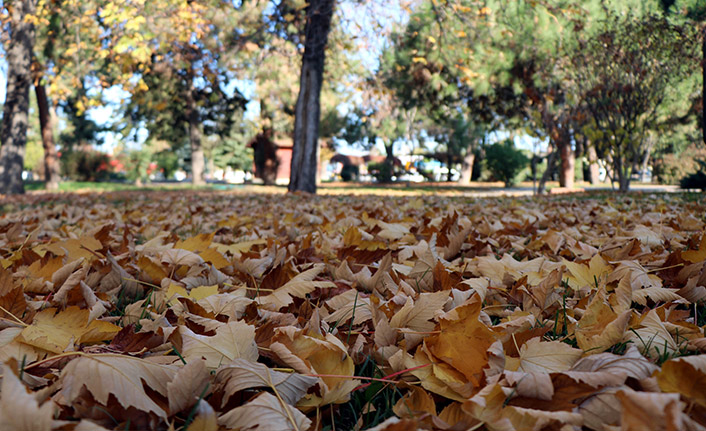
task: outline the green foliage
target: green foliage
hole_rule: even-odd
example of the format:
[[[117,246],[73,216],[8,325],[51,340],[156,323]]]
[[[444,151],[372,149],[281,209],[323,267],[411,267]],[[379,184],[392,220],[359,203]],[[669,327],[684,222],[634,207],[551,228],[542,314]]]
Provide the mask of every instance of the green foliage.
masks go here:
[[[253,149],[248,146],[248,142],[255,133],[255,125],[248,121],[236,124],[227,136],[215,136],[211,153],[215,166],[222,169],[230,168],[234,170],[251,171],[253,167]]]
[[[146,145],[141,148],[127,151],[124,153],[126,158],[125,165],[127,169],[126,175],[128,180],[141,184],[149,181],[149,175],[148,171],[154,151],[151,145]]]
[[[683,150],[667,149],[656,156],[653,162],[653,175],[657,182],[661,184],[679,184],[681,179],[697,171],[698,167],[696,160],[706,158],[706,149],[698,145],[692,145]]]
[[[575,98],[582,101],[590,116],[594,130],[592,139],[600,156],[612,155],[612,166],[622,191],[627,191],[633,167],[647,149],[648,130],[654,130],[660,126],[660,110],[666,100],[674,97],[679,84],[693,75],[698,66],[697,36],[694,27],[671,22],[662,16],[652,15],[637,17],[631,14],[614,14],[602,21],[596,35],[576,40],[579,47],[570,57],[570,75]],[[678,122],[684,119],[671,119]]]
[[[503,181],[506,187],[510,187],[515,184],[517,175],[526,167],[529,161],[523,152],[515,147],[513,141],[508,139],[502,142],[495,143],[487,147],[485,152],[486,158],[486,165],[492,176],[497,180]]]
[[[369,163],[367,166],[368,172],[375,178],[376,182],[381,183],[388,183],[392,182],[392,178],[394,174],[394,168],[392,164],[386,161],[379,163]]]
[[[157,152],[153,155],[152,159],[157,165],[157,169],[161,171],[165,178],[168,179],[172,178],[174,174],[180,167],[180,162],[178,154],[176,152],[168,150],[164,150]]]
[[[340,175],[341,175],[341,179],[345,182],[353,181],[358,179],[359,173],[359,167],[356,165],[344,165],[342,168]]]
[[[62,152],[60,160],[61,164],[61,172],[63,176],[75,181],[104,181],[108,179],[110,175],[110,158],[107,154],[96,151],[88,150],[71,149]]]
[[[680,187],[684,189],[701,189],[702,191],[706,191],[706,159],[695,160],[699,167],[698,171],[687,176],[681,179],[680,183]]]

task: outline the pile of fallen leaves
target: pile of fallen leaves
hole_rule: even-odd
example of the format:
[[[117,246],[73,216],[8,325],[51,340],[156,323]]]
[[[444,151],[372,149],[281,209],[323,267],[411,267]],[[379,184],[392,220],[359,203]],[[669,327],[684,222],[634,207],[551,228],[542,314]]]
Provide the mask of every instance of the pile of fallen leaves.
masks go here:
[[[0,361],[2,365],[0,429],[23,431],[129,429],[172,430],[477,430],[706,430],[706,243],[704,202],[677,195],[599,199],[588,196],[550,200],[471,200],[435,198],[327,197],[179,192],[65,196],[35,195],[4,200],[0,220]]]

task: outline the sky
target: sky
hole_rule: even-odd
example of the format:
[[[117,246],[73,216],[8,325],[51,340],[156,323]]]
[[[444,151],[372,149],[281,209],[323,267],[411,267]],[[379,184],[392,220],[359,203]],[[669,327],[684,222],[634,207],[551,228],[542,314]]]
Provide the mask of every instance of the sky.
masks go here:
[[[386,42],[386,33],[392,28],[394,24],[404,22],[408,16],[398,2],[388,2],[384,0],[377,0],[370,2],[360,3],[352,1],[345,1],[340,4],[338,14],[346,19],[338,20],[352,34],[357,34],[370,41],[369,45],[356,54],[357,58],[370,70],[376,70],[379,65],[378,58]],[[119,120],[119,103],[129,95],[117,88],[109,88],[104,94],[105,106],[91,108],[87,112],[88,116],[99,125],[106,126]],[[256,98],[256,82],[245,80],[234,80],[226,91],[230,95],[236,88],[250,101],[246,106],[245,118],[253,120],[258,119],[260,106]],[[102,134],[104,142],[100,149],[107,152],[112,152],[122,138],[119,134],[107,132]],[[0,47],[0,103],[4,103],[5,97],[7,68]],[[342,152],[348,154],[362,152],[356,148],[350,147],[343,143]],[[128,148],[137,148],[143,142],[123,142]],[[138,132],[138,141],[143,140],[147,137],[146,131]],[[352,109],[352,106],[342,106],[340,111],[344,113]]]
[[[368,45],[355,54],[368,70],[375,71],[379,66],[379,56],[388,41],[387,35],[395,25],[403,24],[409,16],[399,2],[387,2],[383,0],[362,3],[345,1],[340,4],[339,15],[346,18],[339,21],[349,33],[362,35],[362,40],[369,41]],[[116,87],[107,90],[104,94],[105,106],[91,108],[88,112],[89,117],[100,125],[110,125],[119,119],[118,106],[128,94]],[[226,91],[231,94],[236,88],[250,101],[246,106],[245,118],[253,120],[258,119],[260,106],[256,98],[256,83],[248,80],[233,80]],[[107,132],[102,135],[104,142],[100,149],[107,152],[113,152],[122,138],[119,134]],[[5,98],[7,65],[0,50],[0,103],[4,103]],[[367,152],[341,141],[339,151],[346,154],[358,154]],[[532,150],[536,141],[525,137],[518,137],[515,142],[519,147]],[[138,148],[147,137],[146,130],[137,133],[137,142],[122,142],[129,148]],[[401,142],[394,149],[402,154],[411,152],[417,144],[413,142]],[[351,110],[354,106],[341,106],[339,110],[343,113]],[[507,136],[495,135],[493,140],[502,140]],[[384,146],[378,143],[379,150],[384,151]]]

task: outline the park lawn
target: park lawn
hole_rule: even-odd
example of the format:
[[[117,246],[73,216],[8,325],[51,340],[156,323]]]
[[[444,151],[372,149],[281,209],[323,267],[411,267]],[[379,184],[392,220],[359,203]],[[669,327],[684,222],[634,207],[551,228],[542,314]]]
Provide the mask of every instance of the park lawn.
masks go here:
[[[638,194],[622,196],[602,192],[562,196],[479,199],[468,196],[418,195],[284,194],[282,187],[250,188],[227,191],[176,189],[146,190],[105,190],[100,193],[27,194],[0,201],[0,356],[5,363],[2,402],[17,398],[18,414],[33,415],[71,427],[90,418],[108,429],[166,429],[169,423],[182,427],[217,420],[225,429],[247,426],[267,415],[283,429],[348,429],[401,420],[400,429],[443,429],[451,422],[475,429],[494,429],[510,422],[517,430],[544,424],[595,427],[632,421],[637,413],[656,423],[665,419],[665,408],[685,422],[698,420],[702,399],[701,390],[687,382],[706,381],[706,306],[706,201],[697,194]],[[13,367],[34,392],[44,394],[44,407],[20,400],[30,397],[11,371]]]

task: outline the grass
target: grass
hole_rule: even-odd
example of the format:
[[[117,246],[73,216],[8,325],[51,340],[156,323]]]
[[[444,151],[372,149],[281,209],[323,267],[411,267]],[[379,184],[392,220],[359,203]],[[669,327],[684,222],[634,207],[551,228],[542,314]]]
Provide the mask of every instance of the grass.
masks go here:
[[[504,188],[502,183],[496,182],[476,182],[462,185],[457,183],[416,183],[402,182],[389,184],[363,183],[326,182],[319,185],[318,193],[324,195],[361,195],[365,194],[391,196],[418,196],[433,195],[478,197],[494,195],[517,195],[532,196],[532,182],[519,183],[516,187],[508,189]],[[170,182],[148,183],[142,186],[137,186],[131,183],[117,182],[94,182],[67,181],[60,183],[59,192],[97,192],[142,191],[197,190],[234,190],[251,193],[273,194],[287,192],[287,187],[282,185],[274,185],[209,183],[201,187],[195,187],[188,183]],[[606,188],[610,186],[606,184],[594,186],[578,182],[577,187],[583,187],[587,193],[559,195],[568,198],[573,198],[588,195],[593,198],[595,194],[616,195]],[[44,192],[44,183],[40,181],[25,182],[25,189],[30,192]],[[558,183],[549,183],[547,189],[558,187]],[[635,184],[633,191],[640,192],[641,185]],[[699,194],[690,194],[694,201],[699,199]]]
[[[365,387],[351,393],[351,399],[347,403],[340,405],[335,413],[335,419],[323,426],[322,430],[326,431],[354,429],[358,422],[362,423],[362,429],[367,429],[375,426],[394,415],[393,408],[402,395],[394,384],[376,381]],[[376,378],[384,378],[385,374],[378,366],[372,357],[368,356],[364,362],[356,367],[355,375]]]
[[[60,183],[59,188],[59,192],[104,192],[127,191],[153,191],[176,190],[215,190],[222,189],[224,185],[218,184],[211,184],[201,187],[195,187],[188,183],[160,183],[148,184],[141,186],[137,186],[131,183],[113,182],[95,182],[73,181],[65,181]],[[44,182],[39,181],[25,182],[25,190],[39,192],[44,191]]]

